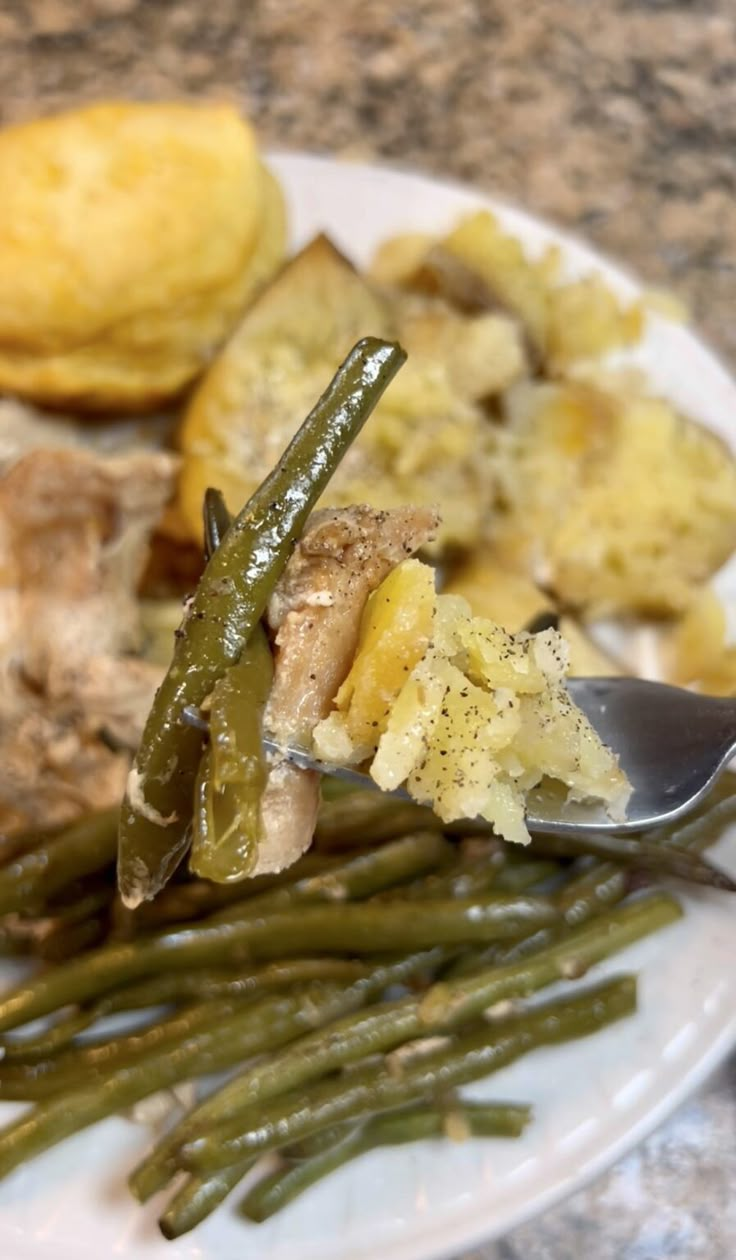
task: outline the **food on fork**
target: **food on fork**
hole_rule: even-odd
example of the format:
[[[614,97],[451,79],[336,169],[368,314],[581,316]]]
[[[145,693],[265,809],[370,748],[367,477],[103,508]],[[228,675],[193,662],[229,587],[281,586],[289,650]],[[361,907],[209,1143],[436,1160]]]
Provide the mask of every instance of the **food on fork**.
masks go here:
[[[564,783],[572,800],[600,800],[613,816],[623,817],[630,789],[614,755],[608,750],[564,689],[569,654],[563,637],[552,628],[536,634],[509,634],[492,621],[474,616],[461,596],[435,595],[433,570],[413,559],[396,568],[367,601],[357,656],[336,698],[336,711],[314,729],[314,748],[321,759],[338,764],[369,763],[371,776],[381,788],[393,790],[405,783],[412,798],[429,805],[446,822],[485,818],[504,839],[528,844],[529,836],[524,820],[526,795],[546,777]]]

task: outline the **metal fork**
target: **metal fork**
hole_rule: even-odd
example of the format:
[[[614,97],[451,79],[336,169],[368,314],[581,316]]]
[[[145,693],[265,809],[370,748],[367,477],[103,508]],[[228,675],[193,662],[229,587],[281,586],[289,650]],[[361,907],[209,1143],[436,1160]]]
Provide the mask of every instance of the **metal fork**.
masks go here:
[[[703,798],[736,750],[736,700],[704,696],[665,684],[633,678],[568,678],[567,687],[571,697],[589,719],[604,743],[616,753],[633,787],[624,821],[613,821],[599,805],[568,802],[540,789],[530,795],[527,822],[530,830],[543,833],[580,834],[591,831],[621,834],[646,830],[673,821],[688,812]],[[283,746],[265,738],[263,747],[303,768],[315,770],[362,787],[379,790],[369,775],[360,771],[319,762],[301,747]],[[401,788],[391,795],[406,799],[406,792]]]

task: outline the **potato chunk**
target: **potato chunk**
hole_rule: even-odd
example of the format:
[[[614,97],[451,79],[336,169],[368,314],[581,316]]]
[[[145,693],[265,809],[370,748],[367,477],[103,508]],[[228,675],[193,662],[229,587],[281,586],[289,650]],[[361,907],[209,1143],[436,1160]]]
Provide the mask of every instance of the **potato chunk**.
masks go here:
[[[465,599],[445,594],[432,598],[431,636],[424,623],[432,573],[421,587],[421,562],[411,561],[401,564],[376,590],[367,609],[360,644],[350,675],[336,697],[334,710],[314,731],[314,750],[323,760],[361,763],[372,759],[369,772],[380,787],[388,791],[405,784],[414,799],[431,806],[444,822],[484,817],[507,839],[525,843],[529,838],[524,819],[526,794],[546,776],[567,785],[571,799],[603,801],[613,814],[622,810],[630,793],[627,780],[582,713],[574,706],[564,686],[568,652],[560,635],[551,630],[537,635],[509,634],[488,620],[472,616]],[[422,614],[411,612],[421,602]]]
[[[382,244],[372,264],[372,274],[382,282],[442,295],[462,309],[476,313],[500,309],[518,321],[537,360],[556,371],[575,361],[596,357],[639,340],[643,326],[642,304],[624,305],[597,274],[566,282],[560,277],[559,252],[550,248],[539,258],[529,257],[518,239],[507,233],[495,215],[484,209],[462,219],[446,237],[436,240],[419,234],[399,236]]]
[[[551,589],[560,600],[596,614],[629,611],[659,615],[686,609],[699,585],[725,561],[736,545],[736,462],[718,438],[678,414],[669,404],[631,389],[607,389],[572,381],[555,384],[523,384],[507,396],[506,469],[503,479],[506,510],[498,513],[493,523],[494,545],[502,561]]]

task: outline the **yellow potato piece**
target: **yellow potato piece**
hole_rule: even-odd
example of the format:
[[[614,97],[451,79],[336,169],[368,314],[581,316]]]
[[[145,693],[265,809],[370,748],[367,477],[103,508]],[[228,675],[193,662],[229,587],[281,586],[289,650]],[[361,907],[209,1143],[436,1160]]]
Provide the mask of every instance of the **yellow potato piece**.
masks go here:
[[[485,312],[475,315],[468,315],[455,311],[442,300],[415,297],[411,300],[397,303],[401,342],[410,357],[419,356],[442,361],[446,366],[451,385],[459,393],[478,400],[490,398],[511,386],[515,381],[528,374],[528,362],[521,330],[517,322],[503,315]]]
[[[598,356],[639,340],[643,325],[643,304],[623,305],[597,274],[564,284],[560,280],[560,251],[553,246],[538,258],[530,258],[519,241],[505,231],[494,214],[480,211],[461,220],[447,236],[438,240],[417,233],[394,237],[379,248],[372,263],[372,274],[382,282],[445,296],[460,309],[475,312],[499,307],[518,321],[537,360],[556,370],[574,361]]]
[[[578,281],[553,288],[549,294],[547,341],[547,356],[554,368],[561,369],[579,359],[598,358],[611,349],[634,344],[640,340],[644,324],[644,311],[640,302],[624,307],[598,276],[594,275]]]
[[[379,284],[400,285],[410,280],[422,264],[429,250],[436,241],[431,235],[424,233],[404,233],[388,239],[380,245],[370,265],[369,276]]]
[[[451,573],[443,589],[445,593],[462,596],[470,605],[475,615],[489,619],[511,632],[520,630],[542,613],[554,611],[554,603],[525,574],[516,572],[500,564],[485,545],[476,551],[463,563]]]
[[[365,281],[324,237],[317,238],[289,263],[250,308],[232,337],[192,395],[179,433],[183,464],[179,503],[194,538],[201,537],[201,502],[208,485],[219,487],[233,510],[239,508],[269,471],[355,341],[367,333],[401,338],[401,311]],[[418,346],[389,389],[331,482],[322,504],[341,506],[364,502],[383,509],[411,504],[441,507],[443,519],[437,545],[475,543],[495,492],[487,461],[492,436],[483,412],[453,374],[450,352],[439,354],[432,350]]]
[[[232,107],[217,105],[106,103],[0,131],[0,185],[3,189],[3,214],[0,229],[0,388],[48,403],[72,402],[92,408],[151,406],[176,393],[198,373],[228,333],[257,281],[263,281],[282,256],[285,235],[281,194],[260,164],[252,131]]]
[[[667,680],[682,686],[688,686],[707,694],[728,696],[736,693],[736,647],[728,643],[728,623],[725,609],[715,591],[705,587],[697,596],[684,615],[665,634],[662,656]]]
[[[702,582],[730,555],[736,545],[736,462],[718,438],[676,413],[668,403],[627,389],[607,390],[579,382],[565,381],[555,384],[522,384],[508,393],[502,484],[506,507],[492,522],[494,547],[502,562],[552,590],[558,599],[593,614],[629,611],[658,615],[685,610]]]
[[[489,304],[497,303],[520,320],[536,350],[542,354],[546,348],[548,317],[547,272],[544,266],[528,259],[519,241],[504,232],[494,215],[485,210],[462,221],[439,245],[437,264],[441,267],[444,259],[460,264],[485,287]]]
[[[390,710],[410,671],[416,665],[426,649],[431,635],[435,601],[434,574],[430,567],[416,560],[407,560],[396,567],[369,598],[363,617],[358,651],[353,665],[336,698],[337,711],[344,714],[345,725],[352,743],[359,746],[374,744],[386,727]]]

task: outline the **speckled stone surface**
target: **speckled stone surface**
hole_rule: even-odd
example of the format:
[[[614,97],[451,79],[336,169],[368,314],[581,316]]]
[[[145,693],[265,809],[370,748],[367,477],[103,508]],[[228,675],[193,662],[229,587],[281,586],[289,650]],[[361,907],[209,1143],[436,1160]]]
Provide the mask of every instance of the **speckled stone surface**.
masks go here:
[[[264,145],[387,160],[466,180],[577,230],[639,272],[648,283],[669,286],[690,303],[697,324],[731,362],[736,365],[736,5],[734,0],[551,0],[359,0],[215,0],[3,0],[0,4],[0,117],[4,122],[104,95],[151,97],[190,95],[226,96],[241,103],[257,125]],[[736,1260],[736,1060],[634,1154],[568,1202],[466,1260]]]
[[[169,95],[229,95],[246,106],[266,144],[388,159],[471,181],[585,233],[591,240],[635,267],[650,283],[670,285],[688,301],[706,335],[734,362],[736,358],[736,10],[734,0],[433,0],[215,0],[4,0],[0,5],[0,115],[7,120],[102,94]]]

